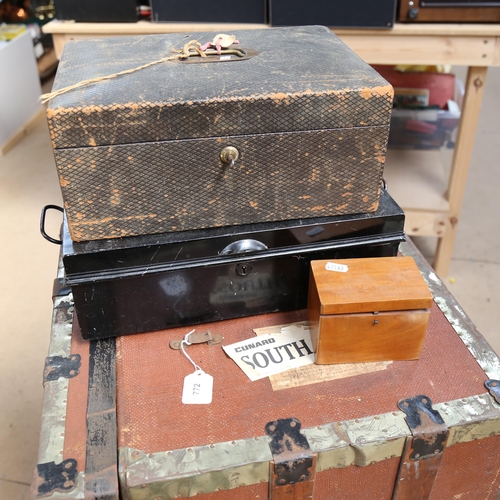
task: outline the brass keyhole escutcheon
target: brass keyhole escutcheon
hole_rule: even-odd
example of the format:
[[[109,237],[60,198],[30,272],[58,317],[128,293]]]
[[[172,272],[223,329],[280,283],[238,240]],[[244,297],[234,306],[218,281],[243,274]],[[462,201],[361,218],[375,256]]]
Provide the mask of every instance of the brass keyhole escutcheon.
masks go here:
[[[223,149],[220,154],[220,158],[223,163],[228,165],[232,167],[237,159],[239,158],[239,153],[237,149],[233,147],[229,146]]]

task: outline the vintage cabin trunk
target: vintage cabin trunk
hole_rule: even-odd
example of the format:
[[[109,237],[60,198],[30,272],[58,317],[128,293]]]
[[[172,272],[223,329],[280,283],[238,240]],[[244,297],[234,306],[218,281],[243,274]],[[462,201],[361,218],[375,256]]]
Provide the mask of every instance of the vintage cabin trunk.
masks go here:
[[[420,360],[396,361],[376,371],[303,386],[274,390],[268,378],[251,382],[218,345],[199,344],[185,347],[196,363],[215,378],[213,400],[210,405],[182,405],[182,380],[194,370],[179,350],[169,349],[170,340],[181,339],[189,330],[183,328],[103,340],[83,341],[73,323],[73,302],[67,290],[56,290],[52,338],[44,378],[44,406],[39,455],[32,486],[32,498],[87,500],[93,498],[155,500],[196,497],[205,500],[295,499],[338,500],[481,500],[498,498],[500,490],[500,416],[499,395],[500,361],[466,315],[410,242],[401,245],[402,254],[414,256],[434,297],[428,331]],[[220,322],[202,327],[224,336],[223,345],[254,336],[252,328],[305,320],[306,310]],[[294,484],[276,484],[286,477],[274,478],[281,455],[273,445],[272,428],[283,429],[300,460],[289,457],[291,474],[301,470]],[[295,429],[305,438],[290,439]]]
[[[325,27],[299,27],[234,32],[240,44],[233,44],[223,56],[189,57],[185,61],[171,60],[126,74],[78,88],[52,99],[46,111],[72,240],[81,241],[254,223],[376,211],[378,203],[392,106],[393,88]],[[54,91],[94,77],[103,77],[165,58],[178,57],[177,51],[190,41],[210,42],[216,33],[191,33],[75,41],[65,46],[54,85]]]

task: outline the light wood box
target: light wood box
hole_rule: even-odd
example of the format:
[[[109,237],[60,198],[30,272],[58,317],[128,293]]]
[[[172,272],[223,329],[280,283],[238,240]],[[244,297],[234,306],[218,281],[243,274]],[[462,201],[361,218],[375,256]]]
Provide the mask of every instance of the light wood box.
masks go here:
[[[426,331],[432,302],[432,296],[412,257],[384,257],[375,258],[311,261],[308,306],[312,340],[316,354],[316,364],[351,363],[419,359]],[[345,272],[328,269],[339,265],[348,267]]]

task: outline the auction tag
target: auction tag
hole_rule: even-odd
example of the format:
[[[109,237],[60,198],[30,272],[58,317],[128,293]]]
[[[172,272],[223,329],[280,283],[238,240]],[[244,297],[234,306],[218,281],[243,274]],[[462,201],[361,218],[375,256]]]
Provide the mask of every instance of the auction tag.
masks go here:
[[[348,267],[347,265],[339,264],[331,262],[328,262],[325,266],[326,270],[331,271],[342,272],[346,272],[348,271]]]
[[[195,372],[188,375],[184,378],[184,383],[183,387],[182,400],[182,404],[209,404],[212,402],[213,384],[213,377],[201,370],[196,370]]]

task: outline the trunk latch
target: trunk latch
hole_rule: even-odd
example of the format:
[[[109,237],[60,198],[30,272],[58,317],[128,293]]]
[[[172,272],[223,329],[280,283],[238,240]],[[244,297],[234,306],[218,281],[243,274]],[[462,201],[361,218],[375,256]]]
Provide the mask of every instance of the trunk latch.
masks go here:
[[[268,423],[265,428],[267,435],[271,437],[270,446],[273,457],[274,467],[271,463],[270,487],[271,491],[276,487],[280,488],[284,486],[291,487],[299,483],[311,483],[305,488],[310,489],[312,496],[312,489],[314,482],[315,473],[314,469],[315,461],[306,436],[300,432],[301,424],[299,420],[295,418],[288,418],[286,419],[279,419]],[[307,494],[300,498],[308,498]]]
[[[406,440],[402,456],[393,496],[393,500],[426,500],[430,497],[435,478],[437,474],[449,434],[449,430],[438,411],[433,409],[431,400],[427,396],[419,395],[411,398],[400,400],[397,405],[406,415],[405,419],[412,433]]]

